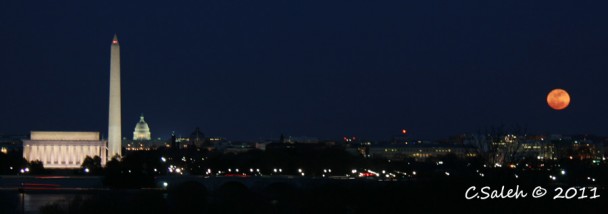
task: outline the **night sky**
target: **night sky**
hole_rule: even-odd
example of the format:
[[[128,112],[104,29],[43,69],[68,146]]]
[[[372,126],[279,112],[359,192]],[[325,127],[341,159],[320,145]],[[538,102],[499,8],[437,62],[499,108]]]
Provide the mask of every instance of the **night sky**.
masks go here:
[[[223,0],[173,2],[152,0],[133,3],[125,1],[27,1],[9,0],[0,3],[0,37],[4,43],[0,51],[0,133],[27,133],[32,130],[100,131],[106,136],[107,123],[110,47],[113,34],[117,33],[121,45],[123,136],[130,139],[140,113],[144,114],[154,137],[168,137],[172,131],[187,137],[198,125],[207,136],[222,136],[231,139],[253,139],[278,138],[280,134],[326,138],[339,138],[346,135],[372,139],[386,139],[399,134],[404,127],[413,138],[438,139],[500,125],[528,127],[528,133],[548,133],[608,135],[608,12],[608,1],[323,1],[267,1]],[[572,104],[564,111],[555,111],[546,106],[546,95],[552,88],[565,88],[572,97]]]

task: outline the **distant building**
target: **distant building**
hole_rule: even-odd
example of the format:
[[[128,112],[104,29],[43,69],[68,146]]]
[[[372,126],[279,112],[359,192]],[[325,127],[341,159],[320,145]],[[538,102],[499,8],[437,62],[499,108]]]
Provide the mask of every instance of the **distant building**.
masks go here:
[[[522,140],[518,146],[518,149],[511,153],[515,156],[513,161],[516,161],[528,158],[535,158],[541,160],[552,160],[557,159],[556,154],[556,149],[555,144],[543,138],[538,139],[534,138]]]
[[[100,140],[100,136],[99,132],[66,132],[44,131],[31,131],[30,140],[23,140],[23,157],[28,161],[38,160],[42,162],[45,168],[79,168],[86,156],[92,157],[96,156],[100,157],[104,166],[106,161],[106,141]]]
[[[243,142],[235,142],[233,143],[231,142],[225,145],[221,145],[221,149],[217,149],[221,151],[225,154],[235,154],[247,152],[256,149],[256,145],[255,143]]]
[[[194,145],[199,148],[205,147],[210,145],[205,145],[208,144],[204,134],[200,131],[199,127],[196,127],[195,131],[191,134],[189,140],[191,145]]]
[[[289,136],[287,137],[282,137],[282,139],[280,141],[283,143],[319,143],[319,139],[315,137],[301,136]]]
[[[259,150],[265,151],[266,150],[266,146],[272,143],[276,143],[271,140],[259,140],[255,142],[255,148]],[[280,139],[278,142],[282,142]]]
[[[392,160],[403,160],[408,158],[412,158],[418,161],[423,161],[428,158],[437,157],[449,154],[453,154],[460,158],[469,158],[478,156],[474,147],[462,145],[434,144],[413,144],[409,145],[399,144],[393,144],[391,145],[385,145],[369,146],[369,156],[374,157],[380,157]]]
[[[136,125],[134,129],[133,136],[133,140],[151,140],[151,134],[150,129],[147,123],[145,122],[143,114],[142,114],[139,121]]]
[[[141,114],[139,122],[135,126],[133,134],[133,140],[128,140],[125,138],[122,143],[127,151],[144,151],[155,150],[159,147],[166,147],[168,144],[168,140],[163,140],[159,138],[155,139],[152,138],[150,129],[148,124],[145,120],[143,114]]]
[[[155,150],[159,148],[160,147],[169,147],[169,140],[157,138],[158,139],[144,140],[130,140],[124,139],[123,142],[123,146],[124,144],[126,150],[129,151],[146,151]]]
[[[208,139],[210,146],[214,147],[216,149],[222,147],[223,145],[227,145],[230,144],[230,141],[225,138],[221,137],[209,137]]]
[[[564,137],[559,140],[554,140],[553,143],[555,146],[558,159],[575,159],[584,160],[586,159],[599,161],[600,160],[605,160],[604,147],[604,143],[600,140],[594,140],[583,138]]]

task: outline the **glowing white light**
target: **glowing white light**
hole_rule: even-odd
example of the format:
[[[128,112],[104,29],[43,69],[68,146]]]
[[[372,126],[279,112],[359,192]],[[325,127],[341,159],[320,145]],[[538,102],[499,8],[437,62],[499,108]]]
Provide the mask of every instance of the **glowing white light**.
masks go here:
[[[87,168],[85,168],[84,171],[85,173],[89,173],[90,170]]]
[[[566,173],[566,171],[565,170],[561,170],[561,175],[565,175]]]
[[[165,157],[161,157],[161,161],[164,162],[166,162],[166,158]]]
[[[168,187],[168,183],[167,182],[163,182],[163,187],[166,187],[164,188]]]

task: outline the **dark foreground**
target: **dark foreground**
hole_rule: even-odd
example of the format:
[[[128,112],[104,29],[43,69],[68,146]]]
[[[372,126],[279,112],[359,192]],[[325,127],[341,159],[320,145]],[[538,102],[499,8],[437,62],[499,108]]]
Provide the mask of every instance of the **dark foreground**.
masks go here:
[[[553,199],[555,186],[543,186],[550,191],[546,196],[534,199],[529,195],[536,185],[516,184],[506,184],[505,187],[514,188],[518,185],[528,193],[528,197],[517,199],[507,199],[469,200],[465,199],[465,192],[471,185],[484,186],[477,181],[450,179],[436,179],[412,181],[346,180],[328,179],[318,179],[307,183],[296,179],[278,179],[263,185],[256,185],[258,181],[248,183],[238,179],[232,178],[211,189],[195,179],[191,180],[183,179],[167,188],[139,189],[111,189],[98,188],[82,189],[78,188],[56,189],[31,189],[21,193],[16,189],[6,188],[0,191],[1,213],[21,213],[23,209],[28,213],[202,213],[410,213],[414,212],[435,213],[442,211],[463,211],[467,213],[549,213],[553,212],[566,213],[602,213],[608,210],[608,192],[600,186],[597,193],[601,197],[594,199]],[[503,185],[488,184],[498,190]]]

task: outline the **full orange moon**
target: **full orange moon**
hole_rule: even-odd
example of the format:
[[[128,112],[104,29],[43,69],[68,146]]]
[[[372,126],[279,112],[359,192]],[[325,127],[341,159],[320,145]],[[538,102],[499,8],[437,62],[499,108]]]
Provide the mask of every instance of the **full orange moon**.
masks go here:
[[[550,107],[555,110],[562,110],[566,108],[570,103],[570,97],[567,91],[557,88],[559,89],[553,89],[547,96],[547,102]]]

